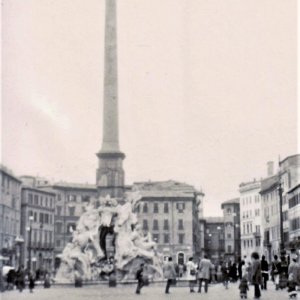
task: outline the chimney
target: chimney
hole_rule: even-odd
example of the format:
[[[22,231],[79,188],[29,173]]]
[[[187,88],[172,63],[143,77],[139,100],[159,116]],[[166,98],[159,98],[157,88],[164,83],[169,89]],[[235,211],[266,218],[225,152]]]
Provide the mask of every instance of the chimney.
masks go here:
[[[269,177],[274,175],[274,163],[273,161],[269,161],[268,163],[267,161],[267,176]]]

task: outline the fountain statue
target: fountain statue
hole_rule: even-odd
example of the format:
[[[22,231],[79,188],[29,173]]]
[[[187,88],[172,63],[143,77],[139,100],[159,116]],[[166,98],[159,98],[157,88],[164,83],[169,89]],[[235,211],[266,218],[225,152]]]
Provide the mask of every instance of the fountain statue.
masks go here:
[[[139,224],[134,210],[142,196],[139,191],[127,192],[124,205],[118,204],[117,200],[108,196],[99,199],[99,201],[92,201],[86,206],[86,210],[79,219],[76,228],[72,233],[72,241],[67,244],[61,255],[61,263],[55,279],[61,282],[73,282],[77,276],[85,280],[96,280],[100,278],[107,278],[111,273],[115,273],[118,279],[134,279],[136,271],[141,262],[147,263],[149,272],[155,277],[162,277],[162,260],[161,256],[157,251],[156,243],[153,241],[150,232],[145,237]]]

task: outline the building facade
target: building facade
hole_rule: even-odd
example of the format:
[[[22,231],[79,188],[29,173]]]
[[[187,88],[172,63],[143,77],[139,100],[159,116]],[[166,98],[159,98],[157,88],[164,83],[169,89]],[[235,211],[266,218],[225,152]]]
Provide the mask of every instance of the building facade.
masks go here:
[[[21,201],[22,201],[21,208],[21,233],[25,240],[22,249],[21,256],[22,264],[31,270],[38,271],[52,270],[54,266],[54,222],[55,200],[55,194],[35,187],[26,186],[22,186]]]
[[[165,260],[171,256],[176,263],[180,264],[184,264],[188,261],[189,257],[199,257],[201,254],[201,234],[198,220],[199,206],[202,212],[202,199],[204,194],[196,190],[191,186],[186,184],[173,181],[168,181],[164,182],[151,182],[135,183],[134,186],[140,190],[142,194],[142,198],[136,209],[139,222],[145,234],[150,232],[154,240],[158,245],[158,251],[162,253]]]
[[[240,256],[241,258],[241,245],[240,222],[240,198],[235,198],[222,203],[221,207],[223,211],[224,225],[224,243],[225,257],[229,260],[233,261],[237,261]]]
[[[1,254],[9,265],[15,266],[19,266],[20,252],[20,247],[24,240],[20,235],[21,217],[21,180],[14,176],[13,173],[4,166],[0,166],[1,185],[1,189],[0,216],[0,248]]]
[[[246,257],[250,259],[251,253],[254,252],[263,253],[263,236],[264,231],[263,226],[263,219],[262,202],[260,193],[261,187],[261,180],[254,180],[246,183],[242,183],[239,185],[240,199],[240,220],[241,242],[241,256],[242,258]]]
[[[203,224],[202,228],[204,229],[204,253],[211,259],[213,263],[218,263],[226,259],[225,255],[224,238],[224,217],[207,217],[204,219],[200,219],[200,224]]]
[[[294,226],[291,222],[291,217],[295,215],[295,209],[290,210],[289,205],[289,197],[288,192],[300,182],[300,155],[290,156],[279,162],[279,170],[275,175],[262,180],[261,193],[264,216],[263,218],[264,236],[264,252],[268,254],[268,258],[271,259],[274,254],[280,254],[280,243],[282,242],[285,250],[289,250],[290,246],[290,225]],[[281,230],[280,225],[282,221],[283,226],[283,241],[281,241]],[[280,197],[282,197],[282,206],[280,206]],[[280,215],[282,210],[282,220]]]
[[[287,200],[289,207],[289,247],[292,249],[300,249],[300,184],[297,184],[291,189],[287,192]]]

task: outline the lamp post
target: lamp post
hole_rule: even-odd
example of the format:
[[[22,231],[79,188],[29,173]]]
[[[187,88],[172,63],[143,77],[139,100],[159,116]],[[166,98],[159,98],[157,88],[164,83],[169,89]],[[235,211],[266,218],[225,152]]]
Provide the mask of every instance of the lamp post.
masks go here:
[[[218,252],[218,258],[220,262],[221,250],[221,241],[220,237],[221,227],[219,226],[217,227],[218,233],[218,247],[219,245]]]
[[[31,267],[31,247],[32,231],[32,223],[34,219],[33,216],[29,216],[29,227],[26,228],[26,230],[27,230],[29,234],[28,241],[28,269],[30,273]]]
[[[22,243],[24,243],[24,239],[20,236],[17,236],[15,239],[15,243],[18,247],[19,248],[18,255],[18,259],[19,257],[17,264],[18,262],[18,266],[19,268],[22,264],[22,256],[21,254],[22,250],[21,252]]]
[[[279,195],[279,206],[280,218],[279,222],[280,226],[280,252],[283,252],[284,250],[284,241],[283,224],[283,190],[281,182],[281,176],[280,174],[279,179],[278,193]]]

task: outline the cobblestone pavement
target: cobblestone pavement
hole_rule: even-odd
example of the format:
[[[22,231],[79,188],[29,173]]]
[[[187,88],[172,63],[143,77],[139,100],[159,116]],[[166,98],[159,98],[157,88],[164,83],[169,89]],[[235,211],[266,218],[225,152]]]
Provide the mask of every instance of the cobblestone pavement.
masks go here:
[[[81,288],[75,288],[71,286],[54,286],[49,289],[45,289],[41,287],[36,288],[33,293],[29,293],[28,288],[21,293],[17,290],[4,292],[0,296],[0,300],[20,300],[24,299],[29,300],[61,300],[65,299],[72,300],[105,300],[109,299],[134,300],[138,299],[153,300],[159,300],[163,299],[170,300],[205,299],[230,300],[239,299],[238,283],[231,284],[227,290],[220,284],[210,285],[209,288],[208,294],[203,293],[190,293],[188,287],[171,287],[170,294],[164,294],[164,286],[163,282],[158,284],[152,284],[143,288],[140,295],[134,294],[136,285],[119,285],[115,288],[110,288],[103,285],[86,286]],[[273,284],[269,282],[269,289],[266,291],[262,291],[262,295],[261,300],[266,300],[289,299],[288,294],[286,290],[275,291]],[[251,285],[248,294],[248,299],[253,299],[254,291]]]

